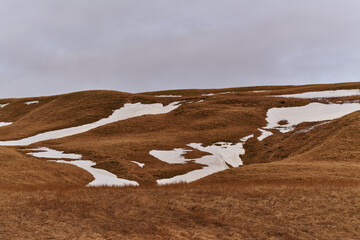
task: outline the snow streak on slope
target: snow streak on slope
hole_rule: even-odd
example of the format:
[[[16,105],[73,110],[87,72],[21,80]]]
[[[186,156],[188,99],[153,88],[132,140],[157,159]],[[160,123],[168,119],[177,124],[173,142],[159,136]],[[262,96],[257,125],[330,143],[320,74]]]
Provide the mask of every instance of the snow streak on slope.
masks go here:
[[[80,126],[47,132],[43,133],[30,137],[19,140],[7,141],[0,141],[0,146],[24,146],[32,144],[37,142],[61,138],[78,134],[83,133],[101,126],[116,122],[122,120],[144,115],[160,114],[167,113],[179,107],[179,102],[174,102],[166,106],[160,103],[150,104],[134,103],[136,104],[125,104],[124,107],[114,111],[112,115],[107,118],[102,119],[94,123],[87,124]]]
[[[40,147],[42,148],[28,149],[30,151],[35,151],[27,154],[39,158],[61,159],[81,159],[82,157],[82,155],[78,154],[66,154],[62,151],[53,150],[46,147]]]
[[[325,121],[327,122],[323,122],[315,125],[308,128],[297,131],[296,133],[306,133],[311,131],[317,127],[330,123],[332,121]]]
[[[70,161],[58,160],[54,162],[61,163],[71,164],[77,166],[87,171],[94,176],[95,180],[88,184],[87,186],[111,186],[115,187],[132,186],[140,186],[137,182],[124,179],[117,178],[117,176],[105,170],[92,167],[96,165],[96,163],[89,160],[82,160]]]
[[[38,101],[28,101],[30,102],[25,102],[26,105],[38,104],[40,102]]]
[[[179,149],[179,148],[173,150],[167,151],[158,151],[156,150],[150,151],[150,154],[155,157],[162,161],[166,162],[170,164],[184,164],[190,161],[194,161],[195,163],[205,165],[202,169],[195,170],[182,175],[180,175],[167,179],[163,179],[157,180],[158,185],[162,185],[178,183],[185,182],[189,183],[217,172],[222,171],[229,169],[229,165],[233,167],[238,167],[244,164],[239,156],[245,154],[245,149],[244,151],[243,144],[250,138],[254,136],[252,135],[243,138],[238,144],[226,143],[222,142],[213,144],[213,145],[205,147],[198,143],[194,143],[188,144],[188,146],[203,152],[211,153],[211,155],[207,155],[197,159],[185,159],[182,155],[190,150]]]
[[[155,97],[165,98],[168,97],[174,97],[172,98],[182,97],[182,95],[156,95]]]
[[[12,124],[12,122],[0,122],[0,127],[7,126]],[[5,103],[7,104],[0,104],[0,108],[3,108],[9,105],[9,103]]]
[[[294,130],[295,126],[301,123],[306,122],[316,122],[333,120],[339,118],[356,111],[360,111],[360,103],[329,104],[315,103],[311,103],[305,106],[295,107],[272,108],[268,110],[266,119],[268,123],[263,129],[276,129],[283,133],[285,133]],[[280,124],[282,122],[285,124]],[[265,137],[261,138],[264,139]]]
[[[9,105],[9,103],[5,103],[7,104],[0,104],[0,108],[3,108]]]
[[[273,133],[269,131],[264,130],[260,128],[258,130],[262,133],[261,136],[260,135],[257,139],[260,141],[261,141],[270,136],[274,134]]]
[[[223,95],[230,94],[233,92],[221,92],[219,93],[215,93],[203,94],[200,96],[211,96],[220,95],[218,94]]]
[[[137,182],[119,178],[115,175],[105,170],[94,168],[96,164],[95,162],[88,160],[64,161],[66,160],[51,160],[58,163],[72,164],[79,167],[87,171],[96,179],[86,186],[140,186]],[[28,149],[31,151],[37,151],[32,153],[26,153],[39,158],[58,159],[80,159],[83,157],[78,154],[66,154],[62,151],[58,151],[47,148],[38,148],[34,149]]]
[[[12,122],[0,122],[0,127],[7,126],[12,124]],[[3,108],[9,105],[9,103],[5,103],[7,104],[0,104],[0,108]]]
[[[0,127],[7,126],[13,124],[10,122],[0,122]]]
[[[256,91],[252,91],[250,92],[258,93],[270,91],[272,90],[254,90]]]
[[[355,96],[360,95],[360,90],[358,89],[354,89],[350,90],[336,90],[326,91],[308,92],[296,94],[278,95],[274,95],[271,97],[275,97],[294,98],[300,98],[304,99],[317,98],[329,98],[340,97]]]
[[[140,167],[142,168],[146,165],[144,163],[140,163],[136,161],[129,161],[136,164]]]

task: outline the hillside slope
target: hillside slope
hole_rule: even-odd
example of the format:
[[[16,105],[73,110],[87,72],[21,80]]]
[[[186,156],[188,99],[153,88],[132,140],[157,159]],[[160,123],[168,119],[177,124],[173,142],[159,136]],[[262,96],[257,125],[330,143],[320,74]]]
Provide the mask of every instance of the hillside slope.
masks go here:
[[[0,140],[4,141],[15,140],[61,129],[66,129],[96,122],[109,116],[116,110],[124,107],[126,103],[140,103],[149,105],[157,103],[165,106],[175,102],[179,102],[175,109],[165,114],[146,115],[110,123],[80,134],[33,144],[28,147],[21,147],[23,154],[27,148],[46,147],[68,153],[76,153],[96,163],[96,168],[104,169],[120,178],[135,181],[141,184],[155,184],[158,179],[167,179],[203,168],[202,164],[197,164],[193,159],[208,155],[210,153],[189,146],[193,143],[199,143],[206,147],[221,142],[236,144],[244,137],[254,135],[245,145],[246,154],[240,157],[245,165],[282,160],[291,155],[302,153],[309,147],[313,147],[329,137],[325,134],[316,132],[336,123],[318,127],[312,131],[300,134],[296,132],[310,127],[318,123],[308,123],[300,124],[295,132],[282,134],[276,131],[271,132],[272,136],[260,142],[256,139],[261,133],[258,129],[266,125],[266,114],[269,108],[286,108],[306,105],[312,102],[317,102],[327,104],[331,101],[340,103],[357,101],[358,96],[349,96],[333,98],[302,99],[296,98],[270,97],[274,95],[296,93],[303,91],[346,89],[360,87],[359,83],[346,83],[348,84],[271,87],[246,88],[213,90],[179,90],[174,93],[188,96],[148,96],[150,93],[140,94],[133,94],[111,91],[96,91],[82,92],[56,96],[27,99],[12,99],[0,101],[9,104],[0,109],[0,119],[4,122],[14,122],[8,126],[0,127]],[[190,161],[183,164],[169,164],[149,154],[153,150],[169,151],[173,149],[184,149],[184,157]],[[146,164],[141,169],[136,163]],[[27,106],[27,102],[38,101]]]
[[[306,98],[281,96],[287,94],[308,93],[313,91],[360,90],[360,83],[339,84],[298,86],[282,86],[197,90],[177,90],[135,94],[112,91],[91,91],[46,97],[0,100],[0,122],[6,123],[0,130],[0,239],[226,239],[355,239],[360,235],[359,194],[360,170],[360,95]],[[126,180],[138,183],[140,187],[113,188],[109,187],[84,187],[100,179],[100,183]],[[194,173],[205,174],[189,184],[158,186],[159,180],[180,178]],[[280,109],[286,112],[273,127],[268,128],[271,109]],[[45,141],[34,141],[30,144],[15,145],[23,140],[44,134],[51,136]],[[320,107],[309,116],[302,110],[310,106]],[[346,107],[346,111],[331,112],[329,106]],[[288,110],[300,109],[298,115],[286,115]],[[93,128],[80,132],[75,130],[94,124]],[[56,137],[59,130],[67,132],[66,137]],[[298,123],[291,125],[293,120],[306,119]]]
[[[223,182],[233,183],[240,182],[264,181],[277,182],[294,182],[298,181],[315,182],[331,182],[335,184],[338,182],[354,182],[358,183],[360,180],[360,112],[356,112],[324,125],[320,126],[309,132],[295,132],[288,136],[279,136],[269,137],[266,141],[258,143],[248,143],[255,145],[251,147],[258,149],[263,149],[263,151],[253,152],[249,150],[246,161],[255,162],[255,164],[246,165],[241,168],[236,168],[221,172],[198,181],[196,184]]]

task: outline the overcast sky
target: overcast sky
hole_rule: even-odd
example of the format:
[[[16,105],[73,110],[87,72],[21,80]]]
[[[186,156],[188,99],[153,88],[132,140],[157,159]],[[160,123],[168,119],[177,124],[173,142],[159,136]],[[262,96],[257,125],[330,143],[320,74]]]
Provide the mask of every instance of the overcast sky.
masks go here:
[[[320,83],[360,81],[360,0],[354,0],[126,0],[0,0],[0,98],[45,95],[91,89],[109,89],[132,92],[138,92],[154,90],[188,88],[219,88],[255,85]]]

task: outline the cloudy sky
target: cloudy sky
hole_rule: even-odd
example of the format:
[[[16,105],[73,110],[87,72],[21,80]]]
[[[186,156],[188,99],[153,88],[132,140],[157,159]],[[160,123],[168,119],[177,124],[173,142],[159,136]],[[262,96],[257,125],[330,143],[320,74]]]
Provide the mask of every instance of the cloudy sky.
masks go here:
[[[168,89],[189,88],[218,88],[255,85],[320,83],[360,81],[360,0],[155,0],[0,0],[0,11],[0,98],[45,95],[91,89],[109,89],[133,92]]]

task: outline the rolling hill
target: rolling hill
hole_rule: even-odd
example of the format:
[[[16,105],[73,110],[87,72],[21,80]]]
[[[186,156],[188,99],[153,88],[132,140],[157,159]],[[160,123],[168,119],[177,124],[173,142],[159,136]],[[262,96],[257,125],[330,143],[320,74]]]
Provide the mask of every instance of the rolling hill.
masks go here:
[[[174,90],[133,94],[114,91],[87,91],[54,96],[17,99],[0,99],[0,239],[7,239],[356,239],[360,233],[359,195],[360,171],[360,82],[322,85],[247,87],[243,88]]]

